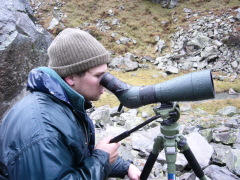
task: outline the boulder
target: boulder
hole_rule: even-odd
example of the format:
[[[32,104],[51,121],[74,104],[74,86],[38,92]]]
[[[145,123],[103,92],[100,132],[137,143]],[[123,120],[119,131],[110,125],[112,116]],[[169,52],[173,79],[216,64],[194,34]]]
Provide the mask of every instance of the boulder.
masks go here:
[[[230,117],[236,114],[237,112],[237,108],[233,106],[229,106],[225,107],[225,108],[218,111],[216,112],[219,114],[225,116],[229,116]]]
[[[207,176],[213,180],[235,180],[240,179],[237,176],[230,172],[227,168],[223,167],[220,167],[216,165],[211,165],[205,169],[204,172]]]
[[[240,173],[240,149],[231,149],[231,150],[228,154],[226,159],[226,161],[227,159],[226,164],[229,170],[233,173],[238,175],[239,177]]]
[[[187,137],[187,141],[190,148],[198,162],[201,167],[204,168],[208,166],[210,162],[210,160],[214,151],[212,146],[207,142],[205,138],[201,136],[198,132],[192,132],[194,133],[190,133]]]
[[[41,27],[34,22],[33,12],[29,3],[27,0],[17,0],[5,1],[1,0],[0,7],[0,20],[1,24],[0,43],[0,55],[1,59],[0,66],[0,78],[1,76],[0,89],[1,93],[0,98],[0,120],[4,113],[8,109],[15,103],[14,99],[16,98],[25,87],[26,82],[29,71],[35,67],[40,66],[45,66],[48,60],[46,51],[48,47],[52,40],[51,34],[46,31]]]
[[[109,105],[105,105],[107,106],[103,106],[95,109],[95,111],[93,111],[90,115],[91,120],[93,121],[96,127],[103,127],[109,124],[111,125],[112,123],[110,119],[110,109]]]

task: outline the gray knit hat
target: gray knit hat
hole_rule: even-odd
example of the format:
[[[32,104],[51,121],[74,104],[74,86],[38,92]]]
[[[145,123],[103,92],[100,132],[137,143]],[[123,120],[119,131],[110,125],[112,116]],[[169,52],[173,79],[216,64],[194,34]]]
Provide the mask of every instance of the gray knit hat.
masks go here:
[[[78,29],[67,28],[60,33],[53,41],[49,47],[48,50],[49,62],[48,66],[57,72],[61,77],[65,77],[69,75],[78,73],[83,72],[91,68],[104,64],[108,63],[110,60],[110,56],[109,52],[105,49],[101,43],[99,42],[92,36],[89,33],[82,30]]]

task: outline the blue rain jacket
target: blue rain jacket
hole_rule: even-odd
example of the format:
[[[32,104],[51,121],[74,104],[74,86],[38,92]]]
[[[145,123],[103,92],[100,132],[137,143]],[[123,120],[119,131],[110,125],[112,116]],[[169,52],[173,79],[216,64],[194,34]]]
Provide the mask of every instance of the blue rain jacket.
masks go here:
[[[86,114],[85,107],[87,103],[84,98],[70,87],[64,81],[56,72],[49,68],[45,67],[39,67],[31,71],[29,75],[27,89],[31,92],[14,106],[4,117],[0,129],[0,179],[23,180],[51,179],[96,180],[102,180],[108,177],[118,177],[123,178],[127,173],[130,162],[118,158],[113,165],[109,165],[109,154],[101,150],[94,150],[95,141],[95,136],[93,123]]]

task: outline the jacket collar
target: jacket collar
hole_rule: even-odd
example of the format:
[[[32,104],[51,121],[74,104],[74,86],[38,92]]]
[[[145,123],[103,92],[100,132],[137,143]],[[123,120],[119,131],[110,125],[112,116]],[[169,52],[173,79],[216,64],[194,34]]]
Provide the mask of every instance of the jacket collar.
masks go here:
[[[50,94],[61,100],[65,102],[71,106],[75,109],[81,112],[85,112],[85,107],[89,107],[90,101],[85,101],[84,97],[80,94],[78,93],[69,86],[53,69],[46,67],[39,67],[34,69],[29,73],[28,80],[27,89],[31,91],[35,91],[34,90],[43,92],[49,94]]]

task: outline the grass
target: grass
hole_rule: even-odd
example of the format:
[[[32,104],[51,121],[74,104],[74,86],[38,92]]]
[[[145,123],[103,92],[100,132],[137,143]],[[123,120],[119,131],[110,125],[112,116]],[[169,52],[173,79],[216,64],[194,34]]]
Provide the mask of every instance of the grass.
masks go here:
[[[195,109],[199,108],[206,111],[211,114],[216,114],[216,112],[224,107],[229,106],[234,106],[238,108],[239,110],[240,108],[240,100],[239,98],[237,99],[232,99],[218,100],[214,100],[206,102],[197,103],[193,103],[192,106],[193,109]]]
[[[234,82],[226,81],[219,81],[215,80],[214,82],[215,88],[217,93],[222,92],[228,92],[229,88],[233,88],[233,90],[237,91],[235,92],[240,92],[240,79],[235,80]]]

